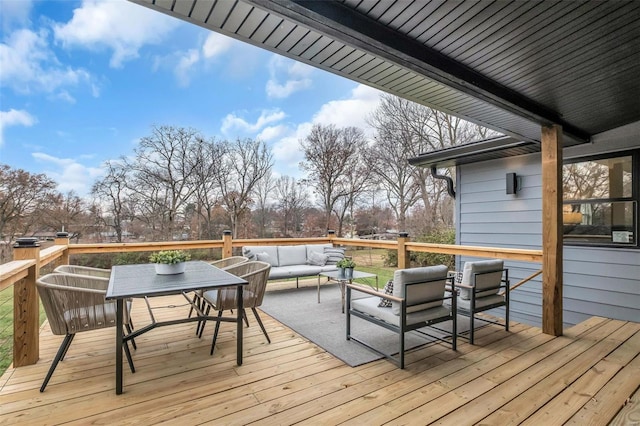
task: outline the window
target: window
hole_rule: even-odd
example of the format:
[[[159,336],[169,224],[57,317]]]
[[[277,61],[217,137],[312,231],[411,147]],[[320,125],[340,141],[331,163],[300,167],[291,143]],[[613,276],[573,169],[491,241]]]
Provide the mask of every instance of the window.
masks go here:
[[[568,244],[576,244],[638,247],[638,214],[640,173],[638,164],[640,157],[638,150],[614,156],[583,159],[564,164],[563,169],[563,216],[564,242]]]

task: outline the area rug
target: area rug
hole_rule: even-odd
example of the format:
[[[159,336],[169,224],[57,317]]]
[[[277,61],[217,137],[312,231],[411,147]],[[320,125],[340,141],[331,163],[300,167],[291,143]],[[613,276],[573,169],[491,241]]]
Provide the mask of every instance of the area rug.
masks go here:
[[[272,291],[267,291],[260,309],[272,317],[343,361],[353,367],[383,358],[382,356],[355,342],[346,340],[346,318],[341,309],[341,299],[340,290],[337,285],[323,284],[321,288],[321,303],[317,303],[317,287],[310,287]],[[398,335],[392,332],[356,317],[352,316],[351,334],[370,343],[377,348],[386,353],[398,353]],[[410,331],[405,338],[406,351],[434,341],[434,340]],[[450,329],[450,322],[438,324],[444,329]],[[468,318],[458,321],[459,327],[468,322]]]

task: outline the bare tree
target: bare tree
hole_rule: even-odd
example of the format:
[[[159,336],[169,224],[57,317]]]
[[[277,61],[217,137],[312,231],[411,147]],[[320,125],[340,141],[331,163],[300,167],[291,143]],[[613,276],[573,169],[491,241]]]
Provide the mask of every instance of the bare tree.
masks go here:
[[[354,128],[339,129],[332,125],[325,126],[317,124],[312,127],[310,134],[300,142],[306,158],[300,165],[309,175],[306,181],[313,188],[315,193],[319,196],[321,205],[324,209],[326,229],[329,229],[331,224],[331,216],[338,202],[342,198],[352,196],[354,187],[350,183],[354,181],[350,176],[359,165],[360,155],[366,143],[362,130]],[[344,216],[338,216],[340,230]],[[348,206],[348,200],[344,204]]]
[[[379,106],[367,120],[376,130],[376,144],[386,143],[393,144],[392,140],[401,145],[393,150],[394,155],[401,155],[403,159],[417,156],[422,153],[459,145],[483,138],[497,135],[497,133],[439,111],[390,95],[383,95]],[[380,179],[394,195],[391,197],[395,200],[397,215],[415,203],[417,199],[408,198],[406,202],[399,200],[414,192],[413,184],[417,187],[417,196],[424,206],[425,228],[451,223],[452,217],[444,218],[444,214],[450,215],[452,201],[446,196],[446,183],[433,177],[428,169],[410,166],[405,162],[404,166],[413,176],[412,180],[400,173],[391,181],[378,173]],[[388,152],[394,147],[389,146],[376,151],[380,156]],[[451,170],[447,169],[439,173],[454,178]],[[398,217],[400,228],[404,225],[403,221]],[[382,165],[388,164],[389,158],[382,161]],[[400,164],[396,164],[393,168],[399,171]],[[401,178],[405,183],[399,185]]]
[[[121,162],[111,161],[105,162],[106,173],[104,177],[96,181],[92,187],[92,193],[97,199],[101,201],[103,216],[102,214],[101,219],[106,228],[111,228],[115,232],[116,242],[123,242],[123,237],[124,223],[132,219],[132,212],[128,211],[127,204],[127,170]]]
[[[303,213],[308,204],[306,191],[300,182],[289,176],[282,176],[275,182],[275,193],[279,208],[283,218],[282,223],[282,231],[285,236],[297,236],[302,229]]]
[[[52,195],[57,193],[55,190],[56,186],[55,182],[43,174],[32,174],[21,169],[13,169],[7,165],[0,165],[0,238],[10,241],[19,233],[24,234],[33,229],[35,215]]]
[[[259,181],[268,174],[272,166],[272,156],[265,143],[259,140],[245,139],[237,139],[234,143],[226,142],[224,166],[215,172],[215,178],[222,194],[221,203],[227,212],[231,227],[233,237],[237,238],[239,222],[242,216],[247,214],[252,203],[252,196]]]
[[[255,188],[255,203],[256,207],[254,215],[254,218],[258,232],[257,233],[259,238],[265,238],[267,235],[267,228],[271,211],[270,201],[275,189],[275,185],[272,172],[270,170],[258,183]]]
[[[39,221],[40,229],[53,232],[64,230],[69,233],[69,238],[79,240],[87,231],[92,232],[94,227],[93,218],[87,205],[73,190],[65,194],[54,194],[50,195],[48,201],[43,205],[41,217]]]
[[[214,210],[220,204],[221,192],[216,175],[228,173],[228,163],[223,160],[226,154],[226,147],[225,143],[212,138],[209,142],[199,138],[194,145],[190,158],[192,171],[191,184],[194,189],[194,193],[196,200],[195,210],[198,216],[197,234],[199,238],[205,238],[212,239],[218,236],[218,233],[214,226]],[[203,223],[200,223],[200,218]]]
[[[126,165],[131,171],[131,178],[127,183],[132,199],[136,201],[138,217],[147,223],[155,232],[154,237],[161,239],[174,239],[179,226],[178,217],[181,209],[185,207],[196,188],[192,187],[193,162],[190,157],[193,151],[194,146],[200,137],[195,130],[168,126],[157,126],[152,129],[152,135],[141,138],[138,146],[134,151],[136,157],[132,160],[128,160]]]

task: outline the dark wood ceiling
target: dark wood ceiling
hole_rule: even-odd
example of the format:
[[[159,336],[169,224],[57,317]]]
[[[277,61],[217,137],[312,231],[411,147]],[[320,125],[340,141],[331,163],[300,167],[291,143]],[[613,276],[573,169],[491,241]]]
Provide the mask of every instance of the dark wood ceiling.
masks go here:
[[[159,11],[414,101],[476,122],[526,141],[540,141],[540,124],[562,124],[565,134],[565,146],[585,142],[594,134],[640,120],[640,1],[613,0],[609,1],[435,0],[354,0],[332,1],[270,0],[131,0]]]

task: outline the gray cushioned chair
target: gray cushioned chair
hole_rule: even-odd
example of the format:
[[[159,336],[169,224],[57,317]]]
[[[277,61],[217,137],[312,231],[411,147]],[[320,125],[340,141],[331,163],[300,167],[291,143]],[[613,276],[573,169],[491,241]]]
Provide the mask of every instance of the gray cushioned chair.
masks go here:
[[[509,286],[508,269],[504,269],[504,261],[497,259],[479,261],[465,262],[462,274],[461,282],[455,285],[458,292],[457,303],[458,313],[469,316],[470,320],[469,342],[474,345],[474,320],[477,313],[503,306],[505,307],[505,319],[504,326],[507,331],[509,330]],[[481,321],[502,325],[501,323],[483,317]]]
[[[447,267],[443,265],[396,270],[394,274],[393,285],[393,294],[389,295],[364,287],[352,284],[347,284],[347,296],[346,335],[347,340],[353,340],[384,356],[404,369],[405,333],[411,331],[416,331],[431,338],[443,341],[452,345],[453,350],[456,350],[457,323],[456,318],[456,299],[445,295],[445,285],[447,281]],[[352,334],[351,327],[351,315],[358,317],[397,333],[399,337],[399,347],[398,356],[380,351],[370,342],[365,342]],[[452,321],[452,332],[450,337],[443,338],[418,329],[446,321]],[[352,291],[365,293],[371,296],[358,299],[352,299]],[[391,307],[380,307],[381,298],[392,301]],[[447,298],[452,302],[447,305],[442,304]]]
[[[69,348],[76,333],[116,326],[116,301],[106,301],[105,297],[109,279],[75,274],[51,273],[38,279],[36,285],[51,329],[54,335],[64,335],[65,337],[53,361],[41,387],[40,392],[44,391],[59,362],[63,360]],[[124,347],[131,371],[135,372],[128,345],[126,343]],[[126,309],[124,318],[127,323],[129,319],[129,309]]]
[[[257,311],[256,308],[261,306],[269,275],[271,265],[265,262],[257,261],[250,261],[230,266],[224,270],[246,280],[248,283],[243,289],[243,307],[244,309],[251,308],[260,327],[268,342],[270,343],[270,339]],[[225,288],[207,291],[204,293],[203,298],[207,305],[205,313],[207,316],[212,309],[218,310],[218,317],[221,317],[224,310],[237,310],[236,287]],[[216,324],[210,353],[213,354],[220,325],[219,320]],[[206,322],[200,322],[198,334],[201,336]],[[248,320],[246,314],[243,309],[244,319],[248,327]]]

